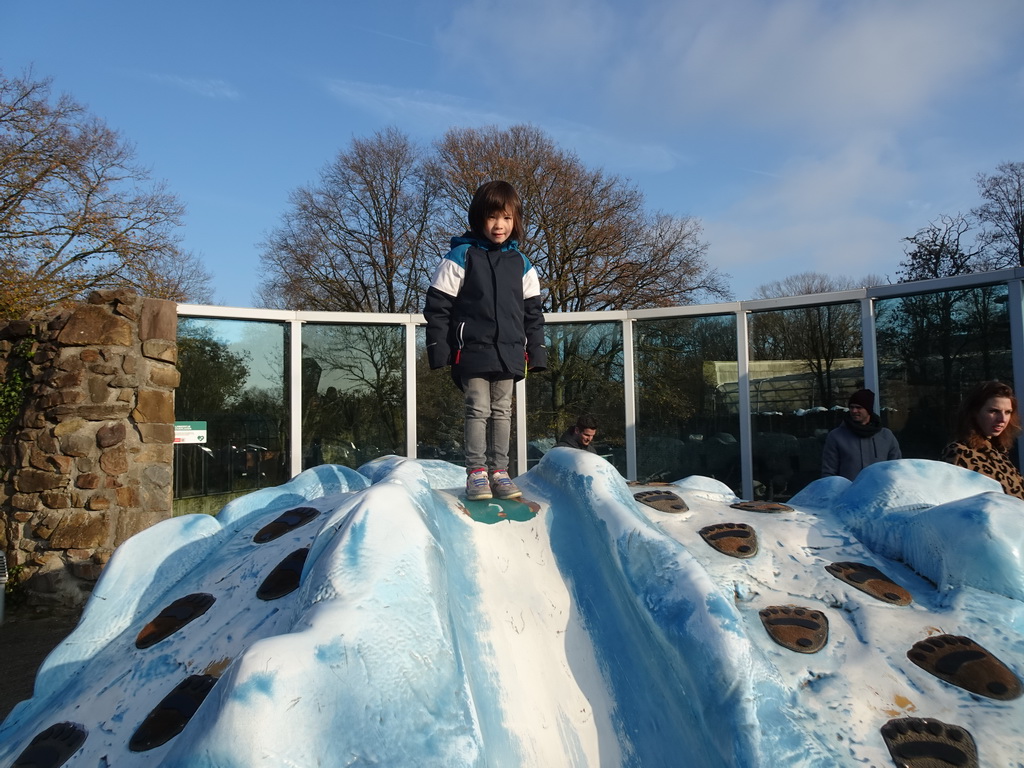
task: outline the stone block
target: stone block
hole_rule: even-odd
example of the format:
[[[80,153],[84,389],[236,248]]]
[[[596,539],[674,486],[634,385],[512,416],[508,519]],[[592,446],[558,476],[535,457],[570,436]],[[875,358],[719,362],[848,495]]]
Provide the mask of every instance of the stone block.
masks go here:
[[[47,454],[37,449],[32,449],[29,464],[36,469],[66,475],[70,473],[74,464],[74,460],[71,456],[56,454]]]
[[[87,422],[83,419],[79,418],[69,418],[59,423],[53,428],[53,432],[56,437],[60,438],[66,435],[71,434],[87,426]]]
[[[90,456],[95,450],[96,440],[90,429],[83,429],[61,438],[60,443],[61,449],[64,454],[71,457],[83,457]]]
[[[15,476],[14,483],[15,489],[22,493],[37,493],[41,491],[63,488],[67,479],[55,473],[31,469],[24,469]]]
[[[80,474],[75,481],[75,486],[80,489],[87,490],[93,490],[99,488],[102,482],[102,478],[96,474],[88,473],[86,474]]]
[[[91,378],[88,382],[89,400],[92,404],[105,404],[111,402],[116,394],[107,386],[107,382],[102,378]]]
[[[72,371],[64,371],[54,368],[48,370],[49,375],[45,377],[47,384],[55,389],[65,389],[77,387],[81,385],[84,377],[84,369]]]
[[[96,305],[105,304],[113,305],[119,303],[123,303],[133,305],[138,302],[138,295],[134,290],[127,288],[112,288],[110,289],[98,289],[91,292],[87,297],[88,303]]]
[[[41,411],[49,410],[58,406],[73,405],[84,401],[84,393],[77,389],[67,389],[65,390],[53,391],[38,397],[35,403],[35,407]]]
[[[85,349],[80,352],[79,359],[82,363],[92,363],[100,360],[100,354],[98,350],[94,349]]]
[[[162,364],[153,364],[149,366],[149,383],[155,387],[174,389],[178,387],[180,383],[180,372],[173,366]]]
[[[150,509],[144,511],[119,514],[116,527],[114,545],[118,546],[132,536],[172,516],[170,510],[158,512]]]
[[[25,336],[30,335],[33,331],[33,325],[30,321],[21,319],[14,319],[6,322],[0,326],[0,339],[6,340],[9,339],[19,339]]]
[[[106,404],[92,404],[66,405],[54,407],[50,412],[51,417],[58,419],[68,416],[77,416],[90,421],[107,421],[127,418],[130,410],[126,403],[115,402]]]
[[[133,464],[136,466],[158,465],[171,466],[173,459],[173,443],[161,444],[154,443],[150,444],[145,444],[133,452]]]
[[[77,561],[73,561],[68,564],[68,569],[72,576],[84,580],[94,582],[98,580],[103,570],[103,566],[90,561],[83,562]]]
[[[107,520],[107,515],[101,512],[78,511],[67,514],[61,522],[56,527],[50,538],[50,546],[55,549],[62,549],[83,548],[94,549],[104,545],[108,539]]]
[[[109,509],[111,505],[111,501],[108,497],[101,495],[92,495],[86,502],[86,509],[92,511],[105,511]]]
[[[116,422],[104,425],[97,431],[96,438],[96,442],[97,446],[103,449],[116,445],[124,441],[126,436],[127,430],[124,422]]]
[[[69,494],[65,492],[55,491],[44,491],[38,496],[44,506],[50,509],[64,509],[71,506],[71,500]]]
[[[54,454],[60,452],[59,444],[52,429],[46,429],[36,435],[36,445],[42,452]]]
[[[31,511],[18,511],[10,514],[11,518],[17,522],[22,523],[26,523],[32,520],[33,515]]]
[[[142,310],[139,325],[139,339],[143,342],[154,339],[173,341],[177,339],[177,305],[173,301],[149,298],[145,298],[142,303]]]
[[[174,401],[172,392],[149,389],[143,389],[138,392],[137,406],[132,413],[133,418],[140,423],[155,423],[174,424]]]
[[[132,509],[140,506],[140,496],[136,487],[132,486],[124,486],[116,489],[115,494],[116,500],[119,506],[123,509]]]
[[[171,470],[169,465],[149,465],[143,472],[145,479],[155,487],[160,488],[169,487],[172,481],[172,477]]]
[[[150,443],[168,445],[173,445],[174,435],[174,429],[173,424],[148,424],[140,423],[137,426],[141,440],[145,443]]]
[[[33,512],[39,510],[39,496],[34,493],[15,493],[10,498],[9,504],[13,509]]]
[[[142,343],[142,354],[149,358],[166,362],[173,364],[177,362],[177,347],[176,342],[153,339]]]
[[[132,324],[125,319],[111,314],[105,307],[96,305],[80,305],[73,310],[69,319],[58,335],[58,342],[67,346],[106,345],[119,346],[129,346],[132,342]]]
[[[136,321],[138,318],[138,313],[132,304],[121,302],[116,302],[113,307],[113,311],[117,314],[126,318],[132,321]]]
[[[128,471],[129,465],[127,451],[123,443],[114,446],[104,451],[100,458],[99,463],[101,470],[108,475],[115,476],[120,475]]]

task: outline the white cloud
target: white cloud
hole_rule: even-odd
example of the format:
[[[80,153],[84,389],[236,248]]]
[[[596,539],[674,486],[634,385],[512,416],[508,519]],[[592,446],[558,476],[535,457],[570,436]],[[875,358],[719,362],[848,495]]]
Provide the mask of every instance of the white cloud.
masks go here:
[[[492,107],[484,102],[435,91],[398,88],[379,84],[342,80],[331,80],[326,83],[327,90],[335,98],[384,122],[396,124],[425,138],[437,139],[450,127],[508,126],[532,122],[501,103]],[[584,124],[558,119],[551,119],[537,125],[562,148],[576,152],[588,165],[608,168],[615,173],[628,174],[641,171],[658,173],[671,170],[686,160],[676,152],[661,144],[627,140]]]
[[[793,158],[771,176],[760,176],[745,189],[743,197],[727,210],[704,219],[705,231],[711,245],[711,262],[732,276],[737,298],[749,298],[756,286],[807,270],[858,278],[870,273],[894,275],[903,256],[902,240],[927,222],[910,202],[919,190],[916,177],[899,163],[891,136],[877,133],[852,142],[832,154]]]
[[[529,96],[514,84],[547,91],[553,89],[592,90],[592,80],[621,41],[621,13],[634,14],[629,4],[618,8],[605,0],[529,0],[497,6],[490,0],[468,0],[453,12],[450,21],[438,30],[437,43],[454,68],[473,68],[481,78],[497,86],[513,85],[507,96],[516,103]]]
[[[174,75],[152,73],[147,76],[152,80],[214,100],[236,100],[242,97],[236,88],[226,81],[218,79],[187,78]]]
[[[1005,2],[879,2],[835,3],[798,0],[770,3],[752,1],[714,5],[666,2],[653,5],[634,31],[648,44],[631,49],[611,75],[612,97],[633,103],[656,96],[669,121],[733,118],[747,121],[751,127],[804,131],[839,130],[902,122],[920,117],[922,110],[983,70],[999,49],[998,41],[1006,35]]]

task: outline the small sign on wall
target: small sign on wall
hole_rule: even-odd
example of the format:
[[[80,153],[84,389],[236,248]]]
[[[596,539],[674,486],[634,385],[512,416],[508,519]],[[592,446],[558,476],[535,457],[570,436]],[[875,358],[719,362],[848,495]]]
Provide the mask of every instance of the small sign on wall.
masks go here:
[[[207,441],[207,421],[175,421],[174,444],[205,444]]]

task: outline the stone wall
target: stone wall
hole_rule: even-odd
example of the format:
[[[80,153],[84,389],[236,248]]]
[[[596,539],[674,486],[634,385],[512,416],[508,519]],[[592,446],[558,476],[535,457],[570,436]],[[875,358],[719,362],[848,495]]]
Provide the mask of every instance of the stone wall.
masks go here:
[[[4,480],[0,498],[4,523],[0,538],[10,566],[22,566],[18,579],[30,604],[75,607],[83,604],[114,548],[130,536],[172,515],[173,392],[178,383],[175,303],[141,298],[128,290],[94,292],[86,303],[53,310],[27,319],[0,324],[0,381],[10,382],[20,370],[27,384],[21,410],[3,435],[0,463]]]

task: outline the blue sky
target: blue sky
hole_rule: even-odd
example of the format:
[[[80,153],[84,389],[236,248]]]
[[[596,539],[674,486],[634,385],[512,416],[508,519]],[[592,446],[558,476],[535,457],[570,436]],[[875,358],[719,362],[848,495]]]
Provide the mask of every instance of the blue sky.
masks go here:
[[[476,0],[418,0],[373,4],[330,2],[180,2],[166,6],[118,0],[96,3],[55,0],[45,3],[4,3],[0,33],[0,67],[10,76],[31,66],[136,144],[138,158],[188,206],[184,246],[202,256],[215,279],[216,303],[250,307],[259,277],[258,244],[286,210],[289,191],[315,180],[319,170],[352,140],[393,124],[426,145],[452,126],[534,124],[590,165],[632,179],[645,192],[650,208],[702,220],[711,263],[729,275],[735,298],[746,299],[762,284],[808,269],[859,278],[870,273],[895,279],[905,238],[941,214],[965,212],[978,203],[974,177],[1004,161],[1024,161],[1024,3],[1014,0],[778,0],[649,0],[526,0],[513,4]]]

